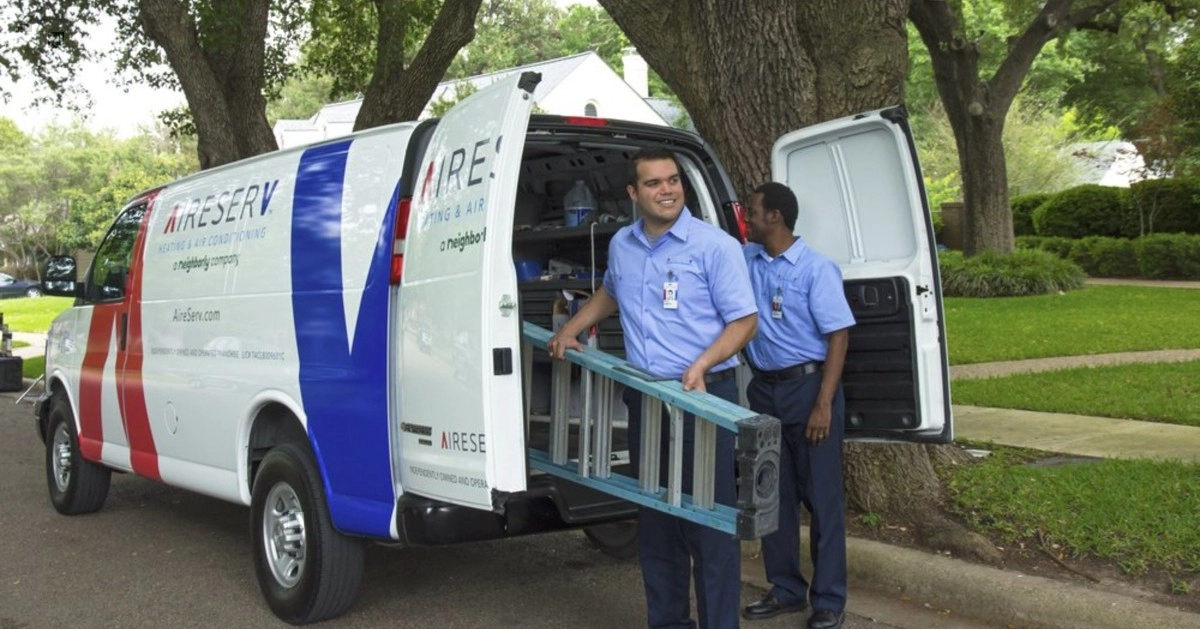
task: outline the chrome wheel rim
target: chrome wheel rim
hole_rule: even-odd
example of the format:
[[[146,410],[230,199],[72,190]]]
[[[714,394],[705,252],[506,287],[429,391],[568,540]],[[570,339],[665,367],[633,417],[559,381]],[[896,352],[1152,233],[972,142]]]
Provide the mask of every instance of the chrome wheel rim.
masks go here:
[[[287,483],[281,482],[274,485],[269,492],[265,501],[262,528],[264,550],[268,564],[274,577],[278,583],[286,588],[293,588],[302,579],[306,558],[306,540],[305,517],[301,502],[293,488]]]
[[[51,462],[52,474],[56,488],[61,493],[65,493],[69,486],[72,469],[72,442],[70,434],[65,424],[60,424],[56,430],[53,439],[51,450]]]

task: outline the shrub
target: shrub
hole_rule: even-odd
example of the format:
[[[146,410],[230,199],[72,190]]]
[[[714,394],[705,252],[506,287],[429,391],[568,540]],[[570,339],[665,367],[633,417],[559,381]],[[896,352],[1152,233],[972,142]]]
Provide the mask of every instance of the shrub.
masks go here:
[[[1133,240],[1107,237],[1092,236],[1075,241],[1070,250],[1068,258],[1080,266],[1089,276],[1098,277],[1127,278],[1139,276],[1140,272]]]
[[[1140,272],[1142,277],[1154,279],[1169,279],[1200,280],[1200,236],[1181,234],[1151,234],[1135,240],[1134,247]]]
[[[1059,236],[1071,238],[1081,238],[1087,236],[1132,237],[1138,235],[1136,215],[1131,209],[1128,202],[1129,194],[1127,189],[1088,184],[1067,189],[1056,194],[1039,206],[1033,213],[1033,221],[1037,234],[1045,236]]]
[[[1170,178],[1146,180],[1134,183],[1130,188],[1131,206],[1140,224],[1142,234],[1183,232],[1200,235],[1200,179],[1192,178]]]
[[[1008,254],[989,252],[968,258],[957,252],[944,252],[939,258],[942,279],[943,295],[950,297],[1002,297],[1046,294],[1080,288],[1084,285],[1084,274],[1078,265],[1048,252],[1036,250],[1018,250]]]
[[[1014,236],[1036,235],[1032,217],[1034,210],[1052,197],[1052,193],[1034,193],[1012,197],[1010,201],[1012,213]]]
[[[1047,237],[1041,236],[1024,236],[1015,238],[1017,249],[1035,249],[1049,252],[1056,255],[1061,258],[1069,258],[1070,252],[1074,244],[1074,239],[1063,237],[1051,236]]]

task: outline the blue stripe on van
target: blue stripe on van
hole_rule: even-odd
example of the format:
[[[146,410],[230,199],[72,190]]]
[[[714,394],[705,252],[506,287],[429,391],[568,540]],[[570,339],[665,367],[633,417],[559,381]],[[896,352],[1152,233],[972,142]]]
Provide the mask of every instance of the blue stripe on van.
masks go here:
[[[389,454],[388,417],[388,284],[395,203],[389,204],[372,257],[352,348],[348,340],[342,287],[341,233],[344,178],[351,140],[305,150],[299,164],[293,205],[291,253],[292,301],[300,365],[299,381],[308,424],[309,435],[326,483],[326,491],[334,525],[343,532],[389,538],[395,500]]]

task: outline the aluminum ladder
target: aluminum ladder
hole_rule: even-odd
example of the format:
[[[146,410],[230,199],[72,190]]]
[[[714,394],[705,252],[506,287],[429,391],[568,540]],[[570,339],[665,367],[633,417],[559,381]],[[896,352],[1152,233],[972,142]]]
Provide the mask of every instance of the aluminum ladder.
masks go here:
[[[568,350],[564,361],[554,361],[551,369],[549,451],[529,447],[531,467],[619,498],[725,532],[744,540],[757,539],[776,530],[778,519],[778,489],[781,434],[779,419],[760,414],[707,393],[683,391],[681,381],[660,379],[610,354],[590,347],[584,352]],[[612,396],[616,382],[643,392],[639,479],[612,471],[613,439]],[[737,499],[733,507],[714,502],[715,448],[717,428],[729,429],[736,435]],[[545,350],[553,333],[526,320],[523,324],[523,366],[526,401],[530,398],[533,348]],[[683,417],[686,412],[696,416],[692,494],[683,494]],[[576,452],[570,452],[570,400],[572,364],[582,368],[582,402]],[[660,406],[667,405],[670,427],[667,480],[660,480],[661,420]]]

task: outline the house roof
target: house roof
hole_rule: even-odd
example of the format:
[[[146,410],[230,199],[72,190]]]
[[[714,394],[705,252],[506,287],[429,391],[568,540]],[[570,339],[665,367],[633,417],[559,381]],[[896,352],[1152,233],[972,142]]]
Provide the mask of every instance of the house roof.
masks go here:
[[[480,89],[513,74],[528,71],[541,72],[542,79],[532,95],[537,102],[551,92],[577,68],[591,56],[598,57],[595,52],[589,51],[575,55],[530,64],[466,78],[443,81],[435,88],[432,97],[433,102],[446,93],[453,94],[455,87],[460,83],[467,82]],[[286,129],[301,129],[306,124],[312,124],[318,116],[330,123],[354,123],[362,103],[362,98],[327,104],[309,121],[280,120],[279,123],[287,123]]]
[[[277,131],[307,130],[311,128],[311,120],[289,119],[279,119],[276,124],[275,127]]]
[[[361,98],[348,101],[346,101],[325,105],[311,121],[314,122],[317,115],[331,123],[353,123],[356,118],[362,102]]]
[[[435,97],[445,90],[453,90],[455,85],[463,81],[469,82],[477,88],[482,88],[513,74],[529,71],[540,72],[543,76],[532,96],[536,102],[557,88],[570,74],[590,57],[599,57],[593,50],[574,55],[525,65],[458,80],[445,81],[439,84],[434,93]]]
[[[648,97],[644,99],[651,108],[669,124],[674,125],[682,117],[688,113],[669,99],[661,97]],[[689,116],[685,128],[692,131],[696,130]]]

